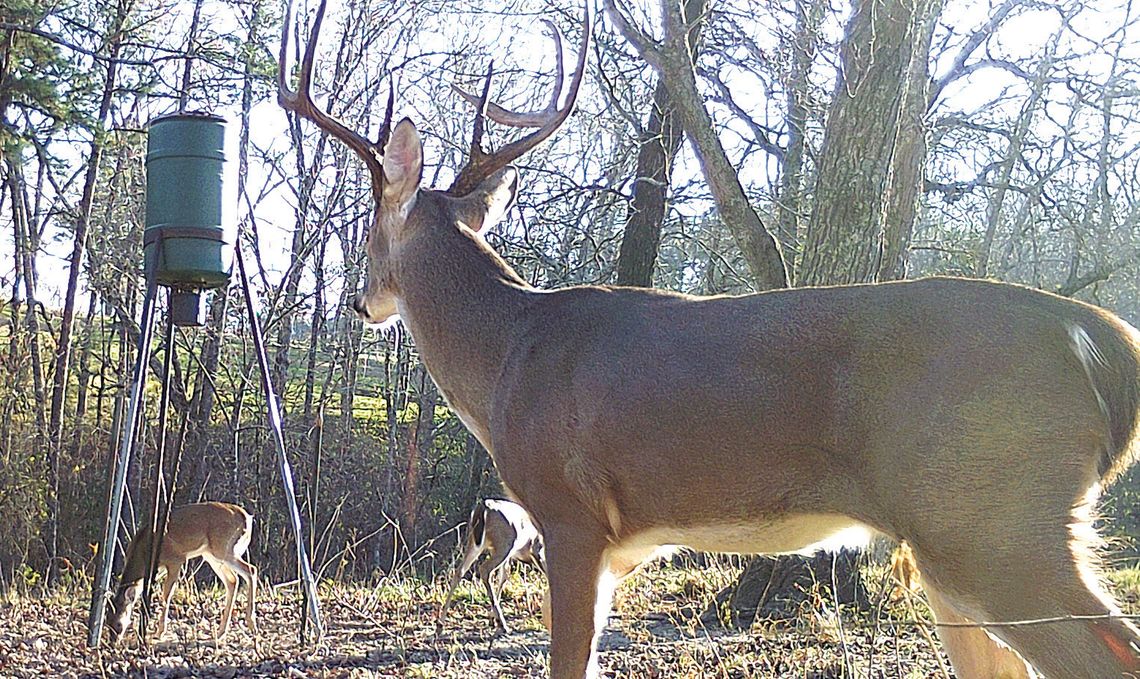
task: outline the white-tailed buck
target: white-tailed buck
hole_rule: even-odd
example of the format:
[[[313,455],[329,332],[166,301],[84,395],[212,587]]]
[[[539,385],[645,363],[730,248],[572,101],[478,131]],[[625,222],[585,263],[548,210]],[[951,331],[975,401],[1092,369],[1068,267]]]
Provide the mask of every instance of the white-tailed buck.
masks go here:
[[[500,603],[500,595],[512,561],[531,564],[545,574],[542,537],[524,508],[511,501],[499,499],[485,499],[476,505],[470,516],[462,556],[437,619],[437,633],[440,632],[454,593],[464,576],[481,556],[486,554],[486,559],[480,563],[478,572],[489,597],[497,630],[504,633],[508,631]]]
[[[318,111],[307,93],[319,20],[310,36],[296,94],[281,84],[280,103],[351,146],[369,166],[376,208],[367,243],[367,286],[353,306],[366,321],[380,323],[399,313],[441,393],[490,453],[510,494],[526,507],[543,534],[552,601],[551,674],[556,679],[577,679],[596,672],[596,640],[609,610],[613,586],[663,546],[682,545],[713,552],[800,552],[832,537],[879,532],[911,544],[938,621],[986,623],[938,630],[960,677],[1029,676],[1026,668],[996,637],[1048,677],[1114,677],[1140,672],[1140,635],[1098,583],[1091,516],[1100,489],[1134,461],[1140,400],[1140,336],[1134,328],[1100,308],[1014,285],[950,278],[703,298],[661,291],[590,285],[546,292],[529,286],[479,235],[502,218],[514,200],[518,175],[505,165],[552,133],[570,111],[582,77],[589,26],[584,31],[570,93],[536,132],[491,154],[481,150],[476,133],[470,162],[447,191],[420,189],[423,161],[420,134],[406,119],[379,146]]]
[[[158,575],[164,574],[157,634],[159,638],[163,636],[172,595],[182,565],[192,558],[201,557],[212,568],[226,588],[226,602],[216,636],[220,639],[228,630],[239,578],[247,584],[247,598],[246,620],[256,641],[255,608],[257,569],[242,558],[249,545],[252,528],[252,516],[237,505],[217,502],[207,502],[179,506],[171,509],[158,560]],[[119,644],[129,626],[134,608],[140,596],[147,567],[147,549],[152,533],[150,526],[143,526],[136,533],[127,549],[123,572],[111,603],[109,626],[113,642]]]

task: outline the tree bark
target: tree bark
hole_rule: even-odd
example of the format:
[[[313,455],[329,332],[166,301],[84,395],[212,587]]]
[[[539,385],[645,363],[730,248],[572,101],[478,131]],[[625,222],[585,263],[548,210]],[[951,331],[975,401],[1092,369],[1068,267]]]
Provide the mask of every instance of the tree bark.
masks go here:
[[[926,151],[924,119],[929,99],[928,63],[932,30],[941,7],[940,0],[859,0],[848,26],[842,49],[842,64],[829,114],[821,153],[813,209],[805,236],[804,251],[798,282],[805,285],[863,283],[900,278],[905,275],[906,255],[914,223]]]
[[[733,165],[720,141],[697,85],[696,74],[687,38],[705,16],[703,0],[689,0],[685,4],[685,14],[694,18],[691,23],[683,16],[680,4],[663,0],[661,7],[664,23],[664,40],[656,44],[639,29],[630,24],[614,4],[614,0],[604,0],[607,11],[625,38],[656,71],[660,79],[665,83],[685,133],[693,147],[721,217],[741,252],[759,290],[787,287],[788,278],[779,243],[766,227],[750,203]]]
[[[858,570],[856,552],[844,549],[837,553],[821,552],[811,556],[790,555],[776,558],[763,556],[752,559],[734,585],[723,590],[710,602],[701,616],[702,624],[711,627],[723,626],[747,630],[757,618],[764,620],[790,620],[797,617],[806,598],[805,594],[819,584],[830,590],[834,581],[838,589],[832,596],[843,605],[852,605],[862,610],[870,608],[870,598]]]
[[[46,396],[41,348],[40,325],[36,316],[37,310],[41,305],[37,300],[36,254],[39,249],[39,236],[31,223],[21,160],[13,154],[4,158],[7,169],[5,180],[11,200],[11,208],[14,231],[14,251],[22,278],[25,303],[23,323],[32,378],[34,424],[33,451],[47,450]],[[58,467],[53,456],[49,455],[43,473],[44,487],[48,489],[48,522],[46,535],[41,535],[49,564],[54,562],[57,552],[58,526],[54,519],[58,514],[55,510],[55,494],[50,490],[58,487]],[[18,300],[12,299],[12,306],[16,306]],[[13,339],[17,325],[13,324]]]
[[[314,303],[310,326],[309,341],[305,371],[303,410],[305,421],[311,421],[316,387],[318,350],[325,328],[326,307],[325,302],[325,274],[324,261],[327,249],[327,238],[321,238],[315,260],[315,278]]]
[[[647,123],[641,135],[632,198],[628,210],[617,265],[617,285],[652,287],[658,248],[664,219],[672,165],[683,138],[681,129],[676,120],[675,108],[669,98],[668,89],[663,80],[658,79]]]
[[[780,169],[777,233],[785,252],[798,252],[802,217],[804,209],[804,163],[807,147],[806,127],[809,116],[809,74],[817,49],[819,27],[824,15],[825,4],[808,0],[799,0],[795,3],[796,29],[791,47],[792,61],[786,89],[787,111],[787,143]]]
[[[94,332],[95,315],[98,307],[98,295],[91,290],[88,309],[78,352],[77,365],[78,369],[75,413],[69,453],[73,457],[78,453],[81,443],[82,425],[87,413],[90,381],[93,373],[90,367],[90,359],[92,339]]]

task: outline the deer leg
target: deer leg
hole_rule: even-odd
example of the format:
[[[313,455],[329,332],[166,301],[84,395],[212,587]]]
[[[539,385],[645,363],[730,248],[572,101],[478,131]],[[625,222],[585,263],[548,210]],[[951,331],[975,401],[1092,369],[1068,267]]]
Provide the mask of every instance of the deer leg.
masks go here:
[[[437,617],[436,628],[437,635],[441,633],[444,619],[451,604],[454,593],[458,587],[463,577],[471,567],[481,553],[477,546],[469,542],[463,555],[461,562],[454,572],[444,603]]]
[[[179,562],[170,564],[164,564],[159,567],[160,572],[165,570],[165,575],[162,587],[161,600],[161,607],[157,627],[157,638],[162,639],[165,634],[169,610],[175,586],[178,580],[183,562]]]
[[[550,651],[551,679],[579,679],[598,676],[596,643],[609,611],[613,579],[604,566],[604,554],[607,542],[604,536],[591,527],[585,529],[572,526],[552,526],[547,529],[546,562],[549,580],[551,646]]]
[[[246,583],[247,591],[247,604],[245,614],[245,619],[256,641],[257,635],[257,630],[255,612],[255,603],[257,584],[257,568],[234,553],[233,556],[225,560],[225,565],[230,569],[231,573],[235,574]]]
[[[499,592],[504,588],[500,576],[505,579],[506,573],[507,560],[511,555],[505,549],[501,551],[493,551],[488,559],[479,565],[479,577],[483,582],[483,587],[487,587],[487,595],[491,600],[491,615],[495,620],[495,626],[498,631],[506,633],[506,620],[503,616],[503,607],[499,605]]]
[[[1000,598],[994,601],[992,616],[996,619],[1037,619],[1075,615],[1106,616],[1100,620],[1070,620],[1036,625],[994,629],[995,634],[1017,649],[1039,670],[1049,677],[1136,677],[1140,670],[1140,634],[1131,622],[1110,616],[1119,615],[1119,610],[1109,602],[1092,573],[1083,573],[1073,564],[1066,564],[1068,571],[1055,574],[1053,583],[1040,589],[1040,598],[1032,601],[1011,601]],[[1026,573],[1025,578],[1032,578],[1034,573]]]
[[[951,662],[956,676],[960,679],[1030,679],[1034,676],[1020,657],[1008,647],[1000,643],[980,627],[940,626],[937,631]],[[937,624],[964,625],[974,622],[955,609],[931,584],[923,582],[923,588]]]
[[[503,633],[509,632],[501,609],[500,594],[506,574],[507,563],[504,555],[497,554],[480,566],[480,578],[483,582],[491,603],[493,618],[498,632]]]
[[[1004,544],[991,550],[966,551],[949,560],[925,562],[917,549],[920,567],[927,569],[924,577],[953,608],[980,622],[1043,621],[1039,623],[989,626],[988,632],[1013,648],[1036,670],[1049,678],[1078,677],[1136,677],[1140,671],[1140,634],[1130,622],[1112,617],[1120,612],[1102,590],[1079,546],[1069,544],[1074,540],[1063,525],[1055,529],[1051,546],[1043,546],[1040,527],[1035,541],[1030,527],[1018,536],[1025,541],[1017,545]],[[1063,619],[1070,616],[1104,616],[1097,620]],[[999,660],[990,648],[989,661]],[[957,670],[960,662],[951,656]]]
[[[216,641],[222,639],[228,631],[237,589],[238,579],[232,570],[225,563],[211,559],[205,559],[226,588],[226,596],[221,620],[215,636]]]

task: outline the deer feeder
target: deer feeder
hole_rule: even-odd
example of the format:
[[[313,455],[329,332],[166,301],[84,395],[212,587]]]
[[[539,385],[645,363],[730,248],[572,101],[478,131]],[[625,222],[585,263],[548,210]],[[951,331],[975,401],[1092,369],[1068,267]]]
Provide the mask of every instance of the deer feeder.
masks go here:
[[[146,227],[144,233],[144,264],[148,275],[154,274],[157,283],[170,288],[170,313],[175,324],[182,326],[203,325],[205,318],[202,290],[224,286],[228,283],[233,262],[232,221],[229,210],[235,203],[226,193],[225,170],[225,119],[215,114],[174,114],[153,119],[149,125],[147,160]]]
[[[100,643],[126,484],[140,417],[145,413],[145,397],[158,285],[169,288],[165,335],[165,351],[156,439],[159,443],[155,465],[152,535],[161,535],[166,528],[159,492],[165,483],[165,498],[174,496],[178,463],[168,483],[163,475],[170,379],[175,347],[174,325],[202,325],[205,319],[201,291],[227,285],[235,261],[261,375],[270,428],[273,432],[306,603],[306,623],[311,623],[316,638],[321,638],[322,628],[316,584],[303,538],[303,528],[281,425],[280,409],[272,384],[267,357],[236,232],[236,196],[226,189],[234,183],[226,181],[225,118],[204,114],[176,114],[153,119],[148,126],[146,221],[144,236],[145,295],[143,299],[129,402],[125,412],[118,452],[112,461],[111,488],[89,614],[88,645],[94,648]],[[143,590],[149,592],[149,580]]]

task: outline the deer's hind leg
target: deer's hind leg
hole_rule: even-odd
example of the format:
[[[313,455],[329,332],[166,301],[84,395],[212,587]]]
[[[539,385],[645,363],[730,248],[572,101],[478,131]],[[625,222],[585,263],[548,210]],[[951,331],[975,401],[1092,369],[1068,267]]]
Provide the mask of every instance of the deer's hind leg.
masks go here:
[[[479,575],[484,585],[490,600],[497,629],[504,633],[508,631],[505,618],[502,612],[500,599],[501,591],[507,575],[508,561],[509,554],[504,550],[500,553],[494,553],[479,566]]]
[[[226,589],[225,602],[221,619],[215,637],[220,641],[228,632],[238,584],[238,577],[228,565],[221,561],[209,558],[204,555],[204,559],[222,582]]]
[[[246,583],[247,591],[247,604],[245,614],[245,618],[251,632],[256,636],[257,631],[255,609],[255,605],[257,585],[257,568],[235,553],[231,558],[225,560],[225,565],[229,568],[230,572],[238,577]]]
[[[1008,525],[1016,539],[996,544],[959,544],[955,553],[944,551],[926,555],[918,545],[915,549],[924,580],[935,592],[934,600],[944,604],[942,613],[952,618],[954,613],[978,622],[1019,623],[989,627],[989,633],[1015,649],[1035,670],[1050,678],[1079,677],[1136,677],[1140,671],[1140,634],[1132,623],[1114,616],[1120,611],[1098,583],[1086,549],[1065,524],[1039,525]],[[967,677],[971,660],[963,657],[963,649],[983,648],[994,668],[1011,666],[995,645],[986,646],[979,634],[941,629],[939,633],[947,642],[956,671]],[[1096,619],[1073,619],[1093,615]]]
[[[464,577],[481,554],[481,549],[468,537],[463,555],[459,564],[454,571],[445,600],[437,616],[436,627],[437,634],[442,633],[443,622],[450,607],[456,590]]]
[[[937,633],[951,662],[956,676],[960,679],[1031,679],[1034,675],[1020,656],[1005,645],[1000,643],[982,628],[968,626],[976,623],[957,610],[931,583],[923,582],[923,589],[938,625]]]

